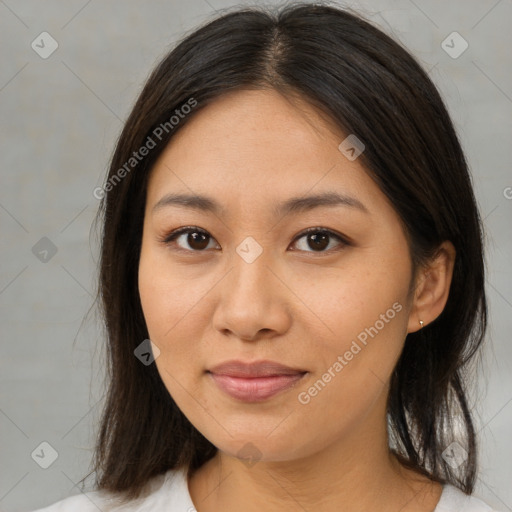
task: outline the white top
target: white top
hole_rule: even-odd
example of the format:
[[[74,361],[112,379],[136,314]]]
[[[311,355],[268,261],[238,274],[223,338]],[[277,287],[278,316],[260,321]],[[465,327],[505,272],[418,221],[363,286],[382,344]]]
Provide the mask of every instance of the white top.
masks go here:
[[[124,512],[196,512],[188,488],[185,470],[169,470],[163,475],[155,477],[150,485],[151,493],[147,496],[131,502],[120,509],[116,505],[116,498],[104,491],[93,491],[69,497],[44,508],[39,509],[33,512],[98,512],[98,510],[105,512],[120,510]],[[439,501],[433,512],[496,512],[492,508],[476,497],[466,495],[461,490],[450,484],[445,484]]]

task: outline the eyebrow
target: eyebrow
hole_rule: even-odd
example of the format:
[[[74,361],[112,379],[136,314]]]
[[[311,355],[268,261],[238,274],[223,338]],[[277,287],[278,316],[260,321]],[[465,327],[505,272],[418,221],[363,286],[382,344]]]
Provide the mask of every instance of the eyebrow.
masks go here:
[[[273,209],[273,214],[277,217],[284,216],[295,213],[305,212],[320,207],[329,207],[344,206],[360,210],[365,213],[369,214],[368,209],[356,198],[335,192],[326,192],[313,195],[291,198],[277,205]],[[222,215],[224,210],[218,202],[208,196],[189,194],[167,194],[160,199],[153,207],[152,211],[153,213],[165,207],[174,206],[183,207],[204,212],[211,212],[217,215]]]

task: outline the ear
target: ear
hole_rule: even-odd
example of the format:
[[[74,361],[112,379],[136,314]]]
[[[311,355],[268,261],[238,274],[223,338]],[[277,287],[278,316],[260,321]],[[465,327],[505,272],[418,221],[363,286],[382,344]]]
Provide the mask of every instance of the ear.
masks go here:
[[[416,286],[413,301],[410,312],[407,333],[418,331],[421,327],[420,320],[424,322],[423,327],[434,321],[442,312],[448,299],[453,272],[456,254],[456,250],[450,241],[444,241],[439,247],[431,261],[419,271],[416,280]]]

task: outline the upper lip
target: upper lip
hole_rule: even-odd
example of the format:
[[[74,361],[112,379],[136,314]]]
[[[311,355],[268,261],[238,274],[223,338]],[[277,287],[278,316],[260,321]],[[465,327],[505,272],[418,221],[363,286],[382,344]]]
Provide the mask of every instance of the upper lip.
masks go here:
[[[238,360],[230,360],[215,366],[208,370],[210,373],[214,373],[220,375],[243,378],[276,376],[283,375],[294,375],[307,372],[305,370],[297,369],[273,361],[265,360],[250,363]]]

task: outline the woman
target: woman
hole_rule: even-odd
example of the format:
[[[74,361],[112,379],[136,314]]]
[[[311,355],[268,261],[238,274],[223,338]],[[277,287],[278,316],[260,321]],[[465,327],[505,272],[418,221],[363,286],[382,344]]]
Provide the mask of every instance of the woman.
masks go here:
[[[116,148],[105,185],[94,194],[102,198],[103,231],[100,290],[108,337],[110,384],[95,455],[96,491],[68,498],[43,510],[171,510],[181,511],[280,510],[485,511],[492,509],[471,495],[477,474],[476,442],[463,372],[481,345],[487,324],[481,225],[465,158],[446,108],[428,76],[406,50],[357,15],[329,6],[296,3],[273,14],[263,9],[242,9],[219,17],[185,38],[154,70],[128,118]]]

